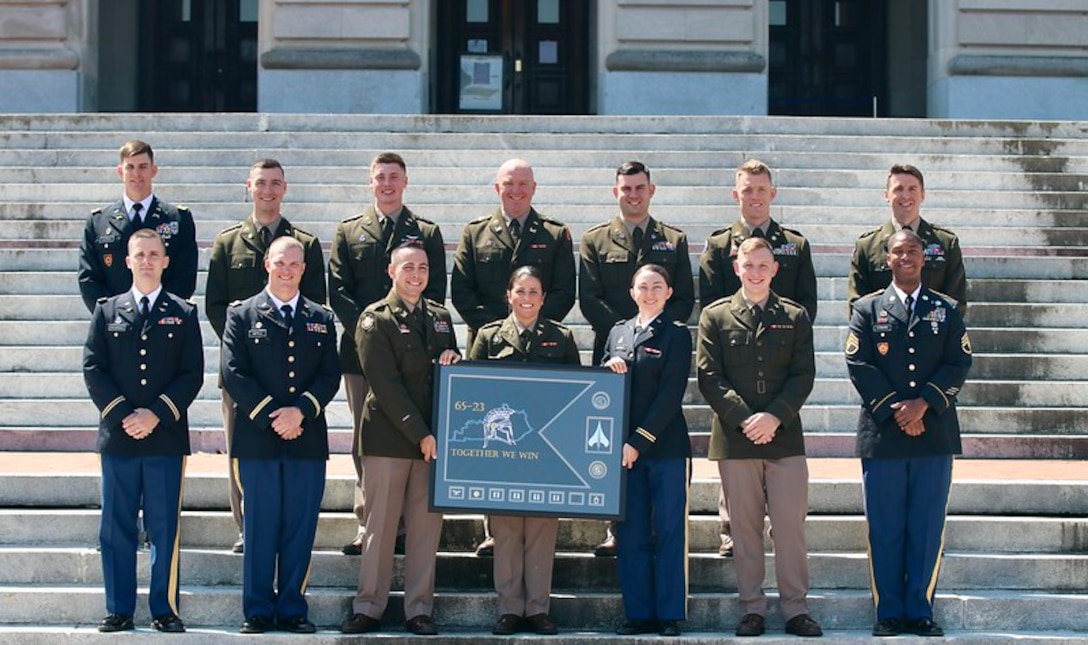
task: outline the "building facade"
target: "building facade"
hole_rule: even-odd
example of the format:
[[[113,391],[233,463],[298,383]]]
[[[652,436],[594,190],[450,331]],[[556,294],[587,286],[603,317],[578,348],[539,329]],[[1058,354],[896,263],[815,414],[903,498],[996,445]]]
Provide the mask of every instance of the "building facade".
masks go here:
[[[0,0],[0,112],[233,111],[336,113],[676,114],[878,116],[989,119],[1083,119],[1088,98],[1088,0],[597,0],[45,0]]]

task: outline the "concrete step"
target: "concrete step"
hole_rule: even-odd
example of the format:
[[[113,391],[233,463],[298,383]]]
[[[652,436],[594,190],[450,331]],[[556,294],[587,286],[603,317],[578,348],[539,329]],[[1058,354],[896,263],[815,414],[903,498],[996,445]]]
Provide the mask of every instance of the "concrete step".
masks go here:
[[[1016,632],[1047,630],[1088,631],[1087,598],[1079,594],[940,590],[935,600],[935,619],[964,643],[981,643],[1016,637]],[[83,586],[51,587],[11,586],[0,588],[0,596],[4,601],[0,621],[13,625],[40,623],[39,615],[48,617],[50,627],[84,626],[84,634],[103,616],[103,597],[100,588]],[[618,593],[552,594],[552,614],[567,637],[531,639],[541,643],[618,642],[611,630],[622,618],[622,605]],[[474,634],[488,629],[498,615],[494,591],[456,594],[437,593],[434,617],[444,635],[427,642],[467,644],[480,641]],[[235,631],[242,621],[240,588],[182,586],[182,615],[193,626],[219,626],[204,641],[196,634],[186,637],[186,641],[215,643],[220,635]],[[808,595],[811,614],[828,630],[827,637],[837,642],[839,630],[869,630],[872,625],[872,601],[868,591],[813,589]],[[734,593],[705,593],[690,596],[685,626],[690,634],[682,642],[722,643],[722,631],[731,633],[741,616]],[[309,588],[310,619],[324,630],[334,630],[350,612],[351,589]],[[394,592],[384,618],[387,631],[366,638],[393,643],[420,643],[420,638],[405,636],[400,624],[403,619],[402,594]],[[772,634],[759,642],[798,642],[796,638],[778,640],[783,622],[776,593],[769,594],[768,628]],[[307,643],[358,643],[361,638],[324,633],[306,638]],[[141,590],[135,619],[142,624],[148,624],[145,592]],[[956,634],[976,631],[991,635],[975,640]],[[516,639],[482,637],[483,642],[510,643]],[[660,636],[653,640],[623,639],[623,643],[660,643]],[[271,634],[260,637],[262,642],[280,642],[272,639],[288,637]],[[858,642],[875,644],[880,641],[858,634]],[[1072,643],[1059,634],[1046,642]],[[15,641],[19,643],[51,643],[56,641]],[[82,642],[106,643],[105,639]],[[281,642],[296,642],[297,636]],[[698,632],[714,632],[700,637]],[[598,633],[582,634],[583,629]]]
[[[1015,554],[1035,553],[1083,555],[1088,548],[1088,518],[969,516],[949,517],[945,537],[945,549],[956,553]],[[86,548],[97,544],[100,512],[94,509],[8,509],[0,509],[0,548],[21,551],[37,549]],[[806,521],[806,544],[812,552],[863,552],[867,546],[867,527],[863,516],[813,515]],[[224,511],[185,511],[182,522],[181,544],[185,549],[225,550],[237,537],[237,528],[230,514]],[[446,515],[444,523],[441,551],[460,553],[472,551],[483,537],[482,515]],[[314,546],[317,551],[337,551],[356,536],[357,520],[349,510],[322,513]],[[556,550],[573,554],[588,553],[602,538],[603,522],[595,520],[561,519]],[[689,552],[694,553],[716,553],[719,545],[719,521],[715,513],[690,516],[689,521]],[[5,566],[0,568],[0,577],[11,574]],[[708,482],[710,496],[718,483]],[[29,579],[33,572],[19,572],[20,576]],[[769,552],[774,544],[768,540],[765,545]],[[18,564],[9,553],[7,561]]]

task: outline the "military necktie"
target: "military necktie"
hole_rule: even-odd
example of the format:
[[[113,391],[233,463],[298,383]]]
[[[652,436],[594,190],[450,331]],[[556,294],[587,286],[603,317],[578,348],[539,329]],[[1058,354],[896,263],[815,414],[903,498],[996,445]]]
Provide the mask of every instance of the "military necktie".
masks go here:
[[[905,300],[905,304],[909,319],[913,314],[913,305],[915,301],[911,294],[907,294]]]
[[[139,229],[143,227],[143,219],[141,215],[141,212],[143,208],[143,203],[137,202],[133,204],[132,210],[133,212],[132,222],[134,229]]]
[[[262,226],[260,232],[262,243],[267,250],[272,240],[272,235],[270,229],[266,226]]]
[[[395,222],[391,218],[383,217],[381,226],[382,230],[382,248],[388,248],[395,226]]]
[[[147,296],[143,296],[140,301],[140,313],[142,317],[147,317],[149,310],[149,299]]]
[[[751,237],[761,238],[765,238],[766,236],[764,232],[761,228],[757,227],[752,229]]]
[[[634,246],[635,251],[640,254],[642,250],[644,238],[644,232],[641,227],[636,226],[632,232],[632,238]]]
[[[512,236],[516,243],[520,239],[521,231],[521,225],[518,219],[515,218],[510,220],[509,229]]]
[[[289,335],[293,331],[292,326],[293,320],[292,311],[292,307],[288,304],[284,304],[280,309],[282,313],[284,320],[289,331]]]
[[[758,304],[751,307],[751,312],[754,320],[758,323],[762,320],[762,316],[763,312],[762,308]]]
[[[520,337],[522,345],[523,351],[527,354],[531,351],[531,345],[532,329],[525,329],[520,333]]]

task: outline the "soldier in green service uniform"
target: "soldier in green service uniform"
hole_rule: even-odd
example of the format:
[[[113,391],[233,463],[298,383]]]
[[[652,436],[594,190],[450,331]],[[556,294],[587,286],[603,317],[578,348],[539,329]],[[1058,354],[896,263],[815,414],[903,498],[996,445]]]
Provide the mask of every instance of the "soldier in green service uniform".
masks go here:
[[[532,205],[536,184],[532,167],[523,159],[511,159],[500,165],[493,188],[501,199],[501,207],[490,215],[470,221],[464,228],[456,253],[450,281],[451,301],[469,328],[467,346],[472,349],[477,331],[487,323],[505,318],[511,313],[506,294],[508,280],[513,270],[521,266],[535,266],[541,273],[542,287],[548,296],[540,312],[541,317],[561,322],[574,305],[576,289],[576,271],[571,233],[567,226],[556,220],[540,215]],[[485,519],[485,538],[477,548],[477,556],[493,555],[494,543]]]
[[[359,432],[365,399],[369,389],[363,374],[354,339],[359,317],[367,306],[385,297],[393,285],[388,270],[392,250],[409,241],[421,241],[427,256],[431,278],[423,295],[427,299],[444,305],[446,294],[446,271],[444,242],[439,227],[431,221],[418,216],[404,205],[403,196],[408,184],[405,160],[397,153],[386,152],[375,156],[370,165],[370,186],[374,195],[374,203],[359,214],[340,222],[334,234],[328,269],[329,302],[344,328],[340,346],[340,358],[348,404],[353,418],[352,456],[357,475],[354,496],[354,511],[359,521],[357,535],[341,549],[345,555],[361,555],[363,539],[362,461]]]
[[[244,220],[221,231],[215,238],[209,262],[205,298],[205,312],[217,336],[222,339],[225,327],[227,306],[233,301],[248,299],[266,287],[268,275],[264,267],[265,254],[272,241],[279,236],[293,236],[303,244],[305,251],[305,268],[300,287],[302,296],[323,305],[326,301],[326,291],[323,254],[317,237],[297,228],[281,216],[281,205],[287,186],[283,166],[276,159],[260,159],[252,164],[246,186],[253,205],[252,214]],[[232,464],[230,480],[230,506],[240,534],[232,550],[238,554],[243,551],[242,522],[242,496],[235,469]],[[226,390],[221,387],[222,408],[227,446],[232,443],[234,421],[234,402]]]
[[[848,285],[849,304],[851,311],[855,301],[868,294],[886,289],[892,282],[892,273],[887,264],[887,239],[900,230],[913,230],[923,242],[924,262],[921,279],[925,286],[954,300],[960,316],[965,316],[967,308],[967,281],[959,238],[948,229],[930,223],[920,217],[920,208],[925,198],[924,177],[919,169],[910,164],[896,164],[889,169],[884,196],[891,207],[892,219],[881,226],[860,236],[856,243],[852,257]]]
[[[720,298],[732,296],[740,287],[741,283],[733,268],[741,244],[747,239],[754,237],[764,237],[770,244],[779,268],[770,285],[776,294],[794,301],[806,309],[810,319],[815,320],[817,309],[817,284],[809,243],[799,232],[782,227],[770,217],[770,207],[777,193],[770,168],[760,160],[750,159],[736,170],[736,181],[732,196],[740,206],[741,218],[730,227],[716,231],[708,238],[700,260],[700,303],[704,309]],[[720,537],[719,555],[730,556],[734,552],[726,501],[725,481],[719,499]]]
[[[612,328],[617,322],[634,317],[637,307],[629,294],[631,281],[637,269],[646,264],[656,264],[667,269],[674,292],[664,309],[670,319],[683,323],[688,320],[694,305],[694,286],[687,237],[681,230],[657,220],[650,215],[649,209],[656,187],[651,181],[649,169],[639,161],[628,161],[617,168],[613,193],[619,204],[620,216],[591,228],[582,236],[580,246],[579,307],[595,331],[593,365],[600,364],[605,343]]]

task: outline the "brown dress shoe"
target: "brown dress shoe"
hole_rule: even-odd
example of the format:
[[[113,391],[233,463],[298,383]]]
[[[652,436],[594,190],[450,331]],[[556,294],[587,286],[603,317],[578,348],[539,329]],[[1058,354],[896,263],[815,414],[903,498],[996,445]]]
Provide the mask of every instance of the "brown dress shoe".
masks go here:
[[[819,637],[823,635],[821,627],[807,614],[800,614],[788,620],[785,625],[785,629],[786,633],[804,637]]]
[[[540,635],[553,635],[558,634],[558,627],[547,613],[539,613],[525,618],[525,623],[528,629],[534,633]]]
[[[343,621],[340,627],[341,633],[350,634],[356,634],[374,632],[379,630],[381,626],[381,621],[361,613],[355,613]]]
[[[754,613],[750,613],[743,616],[735,630],[735,635],[742,637],[750,637],[759,636],[763,634],[765,630],[765,620],[763,616]]]
[[[433,620],[430,616],[421,614],[406,621],[405,626],[408,631],[413,634],[422,636],[437,635],[438,633],[437,627]]]
[[[491,631],[495,635],[512,635],[518,633],[521,622],[521,617],[514,614],[503,614],[494,625]]]

